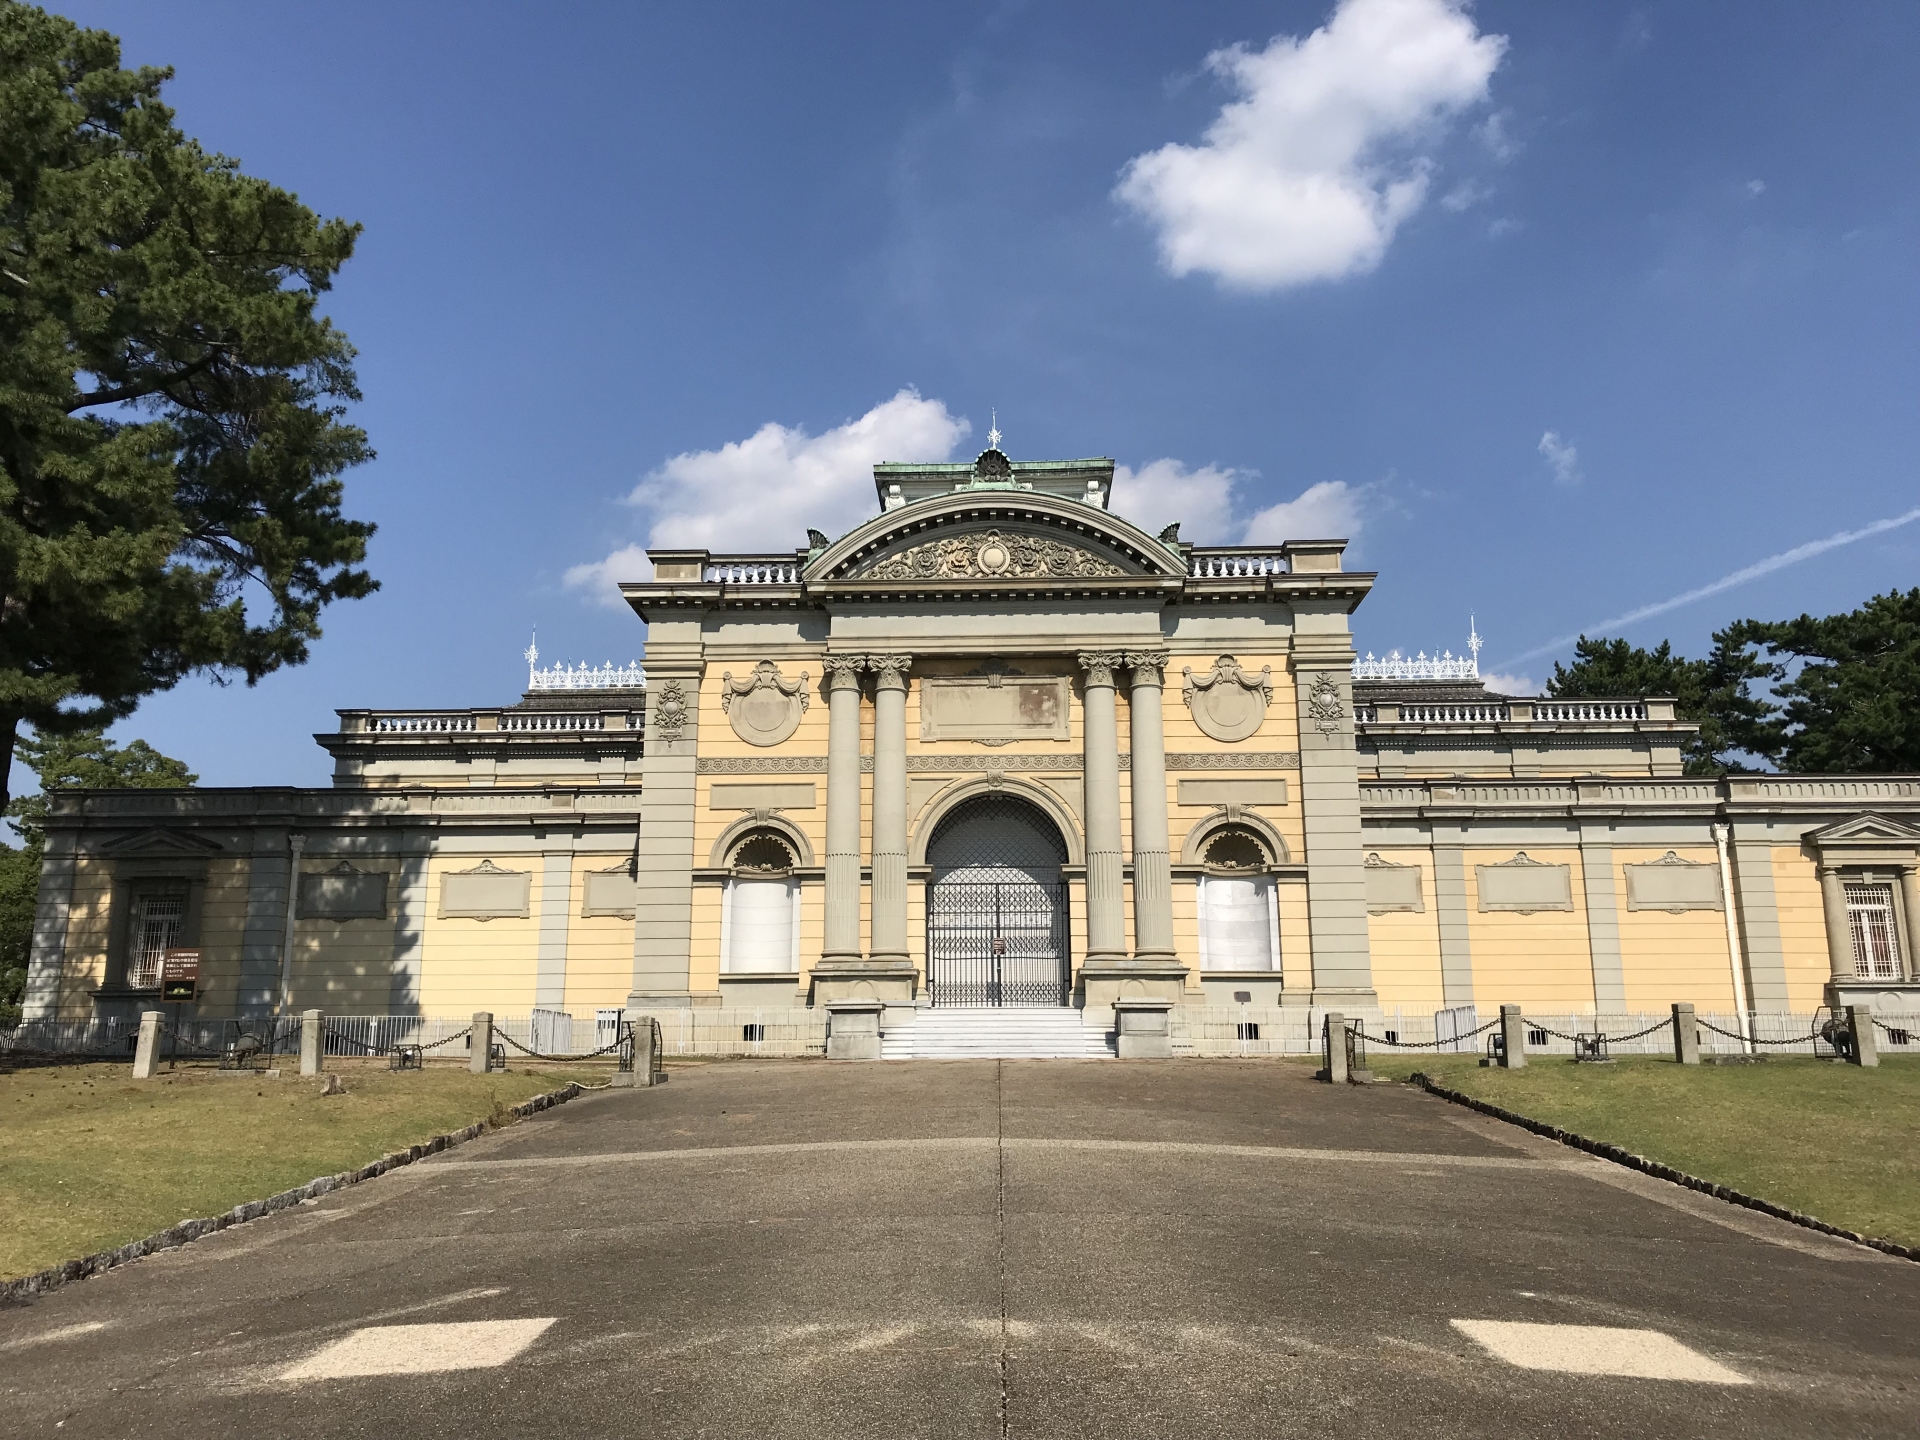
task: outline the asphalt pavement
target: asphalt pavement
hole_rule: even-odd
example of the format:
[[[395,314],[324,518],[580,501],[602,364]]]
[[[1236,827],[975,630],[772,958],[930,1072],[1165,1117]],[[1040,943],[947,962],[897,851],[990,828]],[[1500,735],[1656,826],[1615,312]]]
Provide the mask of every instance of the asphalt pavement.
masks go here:
[[[665,1088],[595,1093],[423,1163],[0,1312],[0,1435],[76,1437],[571,1437],[1906,1436],[1920,1434],[1920,1268],[1637,1175],[1398,1086],[1327,1088],[1294,1061],[731,1062],[677,1067]]]

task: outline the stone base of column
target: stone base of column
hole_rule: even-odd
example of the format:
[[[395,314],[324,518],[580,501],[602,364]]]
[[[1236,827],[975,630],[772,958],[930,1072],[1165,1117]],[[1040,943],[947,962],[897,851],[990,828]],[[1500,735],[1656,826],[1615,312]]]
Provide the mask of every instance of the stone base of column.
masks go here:
[[[1116,1025],[1116,1051],[1118,1058],[1168,1058],[1172,1057],[1169,1014],[1176,1001],[1160,997],[1135,996],[1119,998],[1113,1002]]]
[[[1082,964],[1077,978],[1084,1009],[1090,1016],[1097,1011],[1112,1013],[1116,1001],[1135,998],[1164,1000],[1175,1004],[1184,1003],[1188,968],[1177,961],[1164,962],[1127,959],[1107,960],[1090,958]]]
[[[863,960],[819,964],[811,971],[811,1005],[824,1006],[839,1000],[878,999],[890,1006],[913,1005],[919,972],[911,963]]]

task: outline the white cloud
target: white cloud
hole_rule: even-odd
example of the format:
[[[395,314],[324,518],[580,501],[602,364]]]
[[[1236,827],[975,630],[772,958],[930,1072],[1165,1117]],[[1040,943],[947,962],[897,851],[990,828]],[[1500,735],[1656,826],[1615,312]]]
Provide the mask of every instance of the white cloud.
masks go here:
[[[1505,163],[1516,157],[1522,149],[1521,143],[1513,137],[1508,128],[1509,112],[1499,111],[1490,115],[1473,129],[1472,133],[1495,161]]]
[[[1751,196],[1757,197],[1764,193],[1767,187],[1764,181],[1760,179],[1753,179],[1746,182],[1745,188]]]
[[[1490,198],[1494,192],[1492,188],[1477,180],[1468,180],[1452,188],[1440,200],[1442,207],[1453,213],[1459,213]]]
[[[1183,540],[1198,543],[1228,543],[1237,526],[1233,516],[1233,489],[1241,472],[1211,465],[1192,470],[1176,459],[1165,458],[1152,461],[1136,469],[1117,464],[1111,503],[1114,511],[1156,536],[1167,524],[1181,523]]]
[[[1534,696],[1540,694],[1540,687],[1534,679],[1525,675],[1482,672],[1481,679],[1486,688],[1493,693],[1516,696]]]
[[[1293,539],[1357,538],[1363,524],[1362,505],[1367,487],[1352,487],[1341,481],[1320,481],[1294,499],[1260,510],[1247,521],[1242,544],[1274,544]]]
[[[1238,97],[1223,107],[1198,146],[1170,144],[1132,159],[1113,194],[1156,226],[1163,265],[1174,275],[1208,272],[1231,286],[1263,291],[1366,272],[1378,265],[1397,229],[1424,201],[1433,162],[1409,150],[1466,108],[1484,100],[1507,43],[1503,36],[1481,36],[1457,0],[1342,0],[1327,23],[1304,38],[1277,36],[1260,52],[1239,45],[1212,52],[1205,63]]]
[[[618,605],[615,583],[648,578],[644,549],[678,545],[736,553],[788,550],[803,542],[809,526],[837,537],[875,513],[872,468],[877,462],[944,462],[970,430],[968,422],[908,387],[856,419],[816,436],[771,421],[743,440],[711,450],[677,454],[643,478],[627,499],[649,516],[648,544],[622,546],[603,560],[570,568],[564,582]]]
[[[1577,486],[1584,478],[1579,468],[1577,447],[1561,439],[1555,430],[1546,430],[1538,443],[1538,450],[1547,460],[1554,474],[1555,483],[1565,487]]]

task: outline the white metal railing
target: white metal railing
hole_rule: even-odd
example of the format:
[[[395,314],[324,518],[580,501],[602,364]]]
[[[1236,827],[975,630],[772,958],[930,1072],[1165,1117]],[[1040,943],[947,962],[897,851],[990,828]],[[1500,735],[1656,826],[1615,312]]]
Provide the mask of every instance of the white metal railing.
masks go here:
[[[504,731],[542,731],[559,732],[599,731],[605,728],[604,716],[596,714],[523,712],[515,713],[503,712],[499,718],[499,728]]]
[[[1474,681],[1480,678],[1476,655],[1454,657],[1450,650],[1429,657],[1423,650],[1411,658],[1396,650],[1377,658],[1371,652],[1353,662],[1352,675],[1353,680],[1382,681]]]
[[[1434,724],[1474,724],[1506,722],[1509,718],[1509,707],[1503,704],[1404,704],[1400,705],[1400,719],[1406,722]]]
[[[723,561],[708,564],[705,577],[706,582],[742,585],[783,585],[798,584],[800,566],[794,561]]]
[[[625,666],[616,666],[610,661],[599,667],[594,667],[584,662],[577,666],[562,664],[536,669],[530,667],[528,689],[533,692],[614,689],[637,689],[645,687],[645,675],[638,661],[634,661]]]
[[[1578,722],[1611,722],[1643,720],[1647,718],[1647,706],[1641,701],[1585,701],[1563,702],[1535,701],[1533,708],[1534,719],[1541,721]]]
[[[1197,552],[1190,557],[1190,576],[1196,578],[1248,578],[1288,574],[1286,559],[1278,553],[1219,553],[1211,554]]]
[[[374,716],[370,722],[370,730],[385,733],[446,733],[471,731],[476,728],[475,720],[471,713],[455,714],[434,714],[392,715]]]

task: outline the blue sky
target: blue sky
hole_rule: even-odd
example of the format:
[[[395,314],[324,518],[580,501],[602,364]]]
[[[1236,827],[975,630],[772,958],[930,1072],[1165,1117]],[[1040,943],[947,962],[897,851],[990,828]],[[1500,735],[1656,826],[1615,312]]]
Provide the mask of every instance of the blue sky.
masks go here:
[[[324,783],[333,707],[498,704],[518,695],[532,627],[546,659],[625,660],[641,652],[640,623],[604,601],[606,575],[646,578],[637,546],[714,535],[714,548],[787,548],[867,514],[870,460],[963,457],[982,447],[992,407],[1016,459],[1112,455],[1141,517],[1220,542],[1352,529],[1358,564],[1382,575],[1355,622],[1361,649],[1460,647],[1474,613],[1490,670],[1543,680],[1565,637],[1806,544],[1920,507],[1920,8],[1908,3],[1445,4],[1439,0],[1190,5],[460,5],[69,3],[63,13],[123,36],[126,62],[174,65],[168,96],[188,133],[367,232],[327,306],[355,342],[376,462],[348,475],[349,510],[376,523],[377,597],[331,610],[311,664],[250,689],[191,680],[118,727],[188,761],[208,784]],[[1833,611],[1920,579],[1920,522],[1873,533],[1623,628],[1696,654],[1732,618]]]

